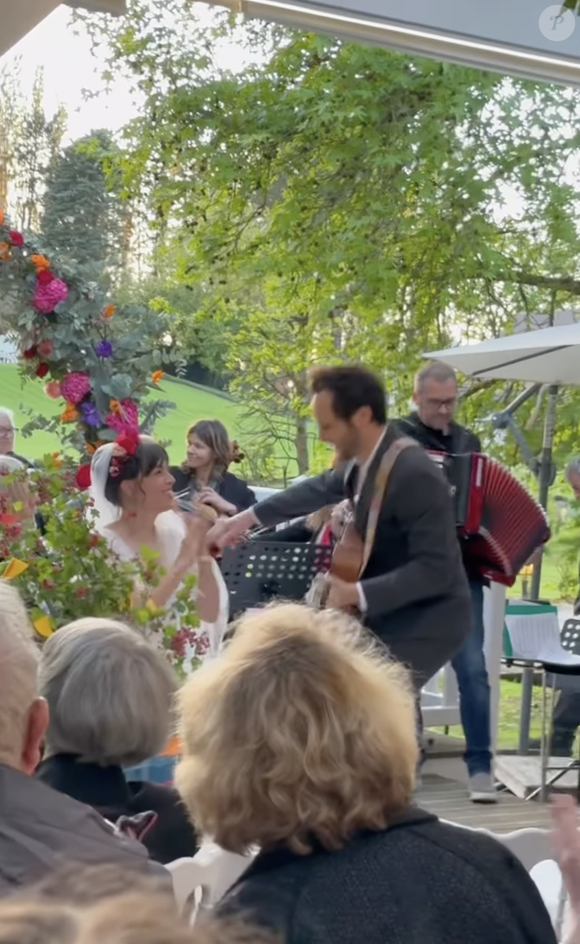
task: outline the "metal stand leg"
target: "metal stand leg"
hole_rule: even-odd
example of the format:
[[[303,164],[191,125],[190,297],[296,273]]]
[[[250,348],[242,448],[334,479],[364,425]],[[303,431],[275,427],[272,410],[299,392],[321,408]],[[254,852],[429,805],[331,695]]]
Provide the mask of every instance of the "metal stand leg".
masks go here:
[[[529,737],[531,718],[531,711],[533,695],[533,687],[534,669],[527,667],[522,670],[521,693],[520,730],[518,752],[521,756],[528,754],[529,748]]]

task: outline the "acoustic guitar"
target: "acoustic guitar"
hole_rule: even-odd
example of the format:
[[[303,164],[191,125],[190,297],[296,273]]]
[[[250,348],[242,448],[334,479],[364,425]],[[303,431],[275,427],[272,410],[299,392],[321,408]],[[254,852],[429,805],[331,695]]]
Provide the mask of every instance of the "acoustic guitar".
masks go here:
[[[419,444],[409,437],[402,437],[393,442],[384,454],[375,479],[373,494],[370,506],[364,540],[354,523],[354,507],[352,506],[340,536],[334,549],[329,570],[330,574],[347,583],[357,583],[365,570],[374,546],[378,522],[391,471],[397,459],[406,448],[415,447]],[[315,579],[306,597],[306,603],[317,608],[323,608],[326,604],[329,591],[329,583],[325,574],[319,574]]]

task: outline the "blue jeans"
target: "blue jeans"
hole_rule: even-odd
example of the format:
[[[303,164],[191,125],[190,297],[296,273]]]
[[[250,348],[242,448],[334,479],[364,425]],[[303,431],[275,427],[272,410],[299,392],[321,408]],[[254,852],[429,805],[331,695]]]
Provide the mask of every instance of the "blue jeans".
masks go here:
[[[490,748],[490,686],[484,656],[483,587],[481,583],[470,581],[474,621],[474,627],[459,653],[454,658],[451,664],[456,674],[460,700],[460,714],[466,742],[465,762],[470,776],[483,772],[490,773],[492,760]]]

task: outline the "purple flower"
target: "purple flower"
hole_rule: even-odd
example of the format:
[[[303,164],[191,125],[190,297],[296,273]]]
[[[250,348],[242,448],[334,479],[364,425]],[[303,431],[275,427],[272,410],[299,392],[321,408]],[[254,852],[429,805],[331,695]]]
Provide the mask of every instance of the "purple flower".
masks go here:
[[[102,340],[96,345],[94,349],[97,356],[101,358],[107,358],[112,356],[113,352],[113,346],[111,342],[107,340]]]
[[[88,400],[80,403],[80,409],[83,415],[83,417],[88,426],[99,427],[102,425],[102,420],[95,404],[92,401]]]

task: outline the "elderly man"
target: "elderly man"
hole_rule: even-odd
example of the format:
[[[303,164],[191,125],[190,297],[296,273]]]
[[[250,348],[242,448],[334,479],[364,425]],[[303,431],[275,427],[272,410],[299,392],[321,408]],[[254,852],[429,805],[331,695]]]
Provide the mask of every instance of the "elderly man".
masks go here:
[[[14,452],[14,447],[16,430],[13,412],[5,407],[0,407],[0,456],[9,456],[20,462],[23,466],[30,467],[32,465],[28,460]]]
[[[459,687],[461,719],[466,743],[465,760],[468,771],[470,797],[473,802],[496,802],[496,794],[492,773],[492,764],[490,724],[490,688],[484,655],[483,586],[482,580],[468,572],[473,614],[473,628],[460,650],[451,661]],[[455,373],[452,368],[440,363],[431,363],[422,368],[415,377],[413,398],[417,411],[398,422],[398,429],[404,435],[412,437],[426,449],[451,454],[461,454],[481,451],[480,441],[474,433],[454,421],[458,398]]]
[[[160,877],[167,874],[162,867],[149,862],[145,848],[136,842],[118,838],[106,821],[91,809],[49,788],[32,776],[40,760],[41,748],[48,722],[48,706],[37,694],[37,654],[26,612],[17,593],[7,582],[0,580],[0,797],[0,896],[40,879],[60,865],[75,862],[86,864],[119,864],[124,868],[150,872]]]

